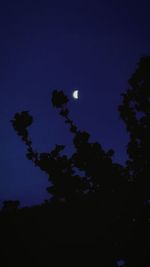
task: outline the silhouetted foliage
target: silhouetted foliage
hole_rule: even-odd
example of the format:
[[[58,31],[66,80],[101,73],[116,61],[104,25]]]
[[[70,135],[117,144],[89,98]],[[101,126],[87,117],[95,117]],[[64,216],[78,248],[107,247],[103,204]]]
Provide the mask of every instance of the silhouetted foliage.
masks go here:
[[[30,242],[33,250],[40,253],[49,255],[50,249],[50,244],[94,244],[98,245],[101,256],[100,266],[126,266],[131,267],[135,266],[144,267],[149,265],[143,265],[143,257],[147,261],[148,257],[147,247],[143,244],[149,239],[148,231],[149,227],[150,175],[150,143],[149,139],[150,133],[150,57],[142,57],[136,70],[129,80],[129,88],[126,92],[122,94],[123,98],[122,104],[118,108],[122,119],[124,120],[129,136],[129,142],[127,147],[128,159],[125,167],[113,161],[114,150],[105,151],[99,143],[90,141],[90,134],[85,131],[81,131],[74,123],[70,117],[67,105],[69,100],[62,90],[54,90],[52,94],[52,103],[54,107],[58,109],[59,113],[64,119],[72,136],[72,140],[74,147],[74,151],[71,156],[64,154],[65,145],[56,145],[51,151],[45,152],[37,152],[33,147],[28,128],[33,122],[32,116],[26,111],[16,114],[11,122],[18,135],[21,137],[26,146],[27,150],[26,156],[30,160],[38,167],[47,174],[50,185],[47,189],[51,196],[45,203],[36,207],[18,209],[19,202],[15,201],[5,201],[2,211],[7,211],[0,214],[2,218],[1,228],[5,227],[9,229],[11,221],[12,225],[7,238],[10,239],[10,233],[16,235],[20,241],[20,232],[22,233],[21,240],[28,246]]]
[[[31,116],[29,115],[28,111],[24,111],[20,113],[16,113],[16,114],[13,120],[11,121],[14,128],[18,134],[20,136],[21,136],[23,141],[27,142],[28,140],[28,134],[27,127],[28,127],[32,124],[33,120]]]
[[[136,70],[129,80],[129,88],[126,92],[122,94],[123,98],[123,103],[119,107],[120,114],[126,125],[127,130],[129,133],[129,141],[127,151],[129,158],[127,162],[127,167],[130,178],[136,191],[134,192],[134,196],[137,202],[139,202],[143,205],[145,200],[150,199],[150,135],[150,57],[146,56],[141,58],[139,62]]]
[[[117,194],[121,183],[117,185],[117,184],[121,175],[125,183],[124,169],[121,165],[112,163],[113,150],[104,151],[99,143],[92,143],[89,141],[90,137],[89,133],[85,132],[81,132],[69,117],[69,111],[67,107],[68,98],[64,95],[63,91],[54,90],[52,96],[52,104],[60,110],[60,115],[65,118],[65,123],[69,125],[69,129],[73,136],[73,143],[76,150],[70,158],[66,155],[59,154],[64,150],[64,146],[58,144],[50,153],[38,153],[33,149],[31,140],[28,132],[27,127],[30,126],[33,120],[31,116],[27,112],[17,113],[12,121],[13,126],[26,144],[28,153],[27,154],[28,159],[32,160],[36,166],[48,174],[48,178],[51,183],[51,186],[47,188],[48,192],[52,195],[52,199],[59,201],[63,200],[68,202],[86,197],[89,195],[97,199],[100,192],[103,196],[105,191],[105,197],[111,199],[112,195]],[[83,176],[79,175],[80,170],[85,174]]]
[[[68,100],[67,96],[66,96],[62,90],[61,91],[55,90],[53,92],[52,99],[52,103],[54,107],[61,108],[66,104],[67,104]]]

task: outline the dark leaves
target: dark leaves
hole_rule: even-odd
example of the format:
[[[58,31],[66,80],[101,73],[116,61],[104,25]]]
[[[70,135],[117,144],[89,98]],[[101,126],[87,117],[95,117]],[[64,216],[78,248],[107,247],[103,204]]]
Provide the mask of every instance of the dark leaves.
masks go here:
[[[29,115],[28,111],[24,111],[20,113],[16,113],[13,120],[11,120],[11,122],[13,126],[14,130],[15,129],[19,136],[22,136],[22,138],[25,142],[27,139],[28,134],[27,130],[27,126],[28,127],[32,124],[33,120],[32,116]]]
[[[59,90],[54,90],[52,96],[52,102],[53,106],[57,108],[61,108],[66,104],[68,103],[68,99],[67,97],[62,90],[58,91]],[[66,111],[65,112],[66,114]]]
[[[62,155],[62,151],[64,150],[65,146],[61,145],[56,145],[54,149],[47,153],[38,153],[33,150],[31,141],[28,137],[27,127],[31,126],[33,119],[26,110],[20,113],[17,113],[12,121],[13,127],[22,138],[25,142],[27,146],[27,152],[26,157],[30,160],[43,171],[48,175],[48,180],[53,184],[48,190],[53,196],[57,200],[63,198],[69,201],[79,195],[83,197],[85,191],[89,193],[94,192],[98,192],[99,188],[104,188],[107,184],[107,179],[104,178],[110,176],[115,173],[113,166],[111,158],[113,154],[112,149],[106,152],[102,149],[101,145],[97,142],[93,143],[89,142],[90,136],[88,132],[83,131],[79,131],[77,127],[68,115],[69,115],[69,110],[66,105],[68,103],[68,99],[64,92],[58,90],[54,90],[52,96],[52,103],[56,108],[60,108],[59,114],[65,118],[65,123],[69,125],[70,132],[74,134],[73,140],[75,152],[70,158],[66,155]],[[115,175],[118,176],[118,170]],[[80,176],[80,171],[83,172]],[[74,171],[76,168],[76,172]]]
[[[64,116],[62,117],[67,117],[69,113],[69,110],[67,109],[63,109],[60,111],[60,115]]]

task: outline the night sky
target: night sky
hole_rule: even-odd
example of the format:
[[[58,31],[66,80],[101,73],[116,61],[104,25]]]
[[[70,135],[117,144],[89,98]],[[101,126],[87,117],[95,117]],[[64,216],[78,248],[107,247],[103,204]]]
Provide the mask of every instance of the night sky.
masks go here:
[[[52,89],[58,88],[63,89],[70,99],[71,116],[80,129],[88,131],[91,135],[91,140],[100,142],[104,149],[114,148],[116,152],[113,160],[123,164],[126,159],[126,148],[128,137],[124,125],[119,116],[117,107],[121,102],[121,94],[128,86],[128,80],[133,72],[140,57],[144,55],[150,55],[150,2],[145,0],[140,1],[130,0],[122,1],[118,0],[99,0],[85,1],[81,0],[71,1],[62,0],[44,1],[13,1],[1,1],[0,8],[0,120],[1,124],[0,137],[0,202],[10,199],[19,199],[22,205],[38,204],[49,197],[45,190],[48,184],[46,174],[42,172],[26,159],[25,152],[25,146],[13,129],[10,121],[17,111],[29,110],[34,117],[34,123],[30,129],[34,147],[40,152],[49,152],[55,144],[66,144],[66,153],[71,153],[71,136],[63,120],[59,115],[57,110],[52,107],[51,100]],[[80,98],[77,102],[72,99],[72,92],[75,87],[80,91]]]

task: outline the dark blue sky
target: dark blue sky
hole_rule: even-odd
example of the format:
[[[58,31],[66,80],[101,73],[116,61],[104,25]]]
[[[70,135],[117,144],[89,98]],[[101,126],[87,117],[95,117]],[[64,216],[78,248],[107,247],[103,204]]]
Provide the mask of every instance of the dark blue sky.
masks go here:
[[[79,127],[91,133],[91,140],[100,142],[105,149],[114,148],[116,152],[114,160],[123,163],[126,158],[126,146],[128,139],[123,122],[120,120],[117,108],[121,100],[120,94],[127,88],[127,80],[135,69],[136,64],[141,56],[150,53],[150,2],[145,0],[139,1],[130,0],[122,1],[117,0],[67,1],[56,0],[50,1],[33,1],[4,1],[0,5],[0,119],[1,123],[0,138],[0,202],[7,199],[19,199],[23,205],[39,203],[48,197],[45,189],[47,185],[47,176],[26,159],[24,145],[11,127],[10,121],[16,111],[29,110],[34,117],[35,122],[30,131],[33,138],[34,147],[39,151],[48,151],[52,149],[54,144],[66,144],[69,152],[71,147],[71,139],[66,126],[56,110],[52,107],[50,99],[51,93],[54,88],[63,88],[70,98],[70,107],[72,117]],[[71,95],[74,87],[79,88],[81,97],[79,101],[73,101]]]

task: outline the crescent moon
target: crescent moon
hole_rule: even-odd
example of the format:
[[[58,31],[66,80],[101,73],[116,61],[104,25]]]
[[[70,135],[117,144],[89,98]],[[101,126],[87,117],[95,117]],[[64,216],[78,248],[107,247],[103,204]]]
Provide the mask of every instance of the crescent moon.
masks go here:
[[[79,99],[79,91],[77,90],[76,89],[73,93],[73,98],[75,99]]]

